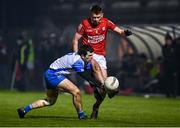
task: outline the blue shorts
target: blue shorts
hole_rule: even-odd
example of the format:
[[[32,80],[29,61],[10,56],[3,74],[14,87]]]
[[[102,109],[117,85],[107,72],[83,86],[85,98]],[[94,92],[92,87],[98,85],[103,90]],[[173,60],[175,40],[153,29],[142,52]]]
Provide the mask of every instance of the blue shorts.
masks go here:
[[[51,69],[48,69],[44,74],[45,84],[46,82],[46,88],[49,89],[55,89],[59,84],[60,83],[65,79],[67,78],[62,74],[56,74],[56,71]]]

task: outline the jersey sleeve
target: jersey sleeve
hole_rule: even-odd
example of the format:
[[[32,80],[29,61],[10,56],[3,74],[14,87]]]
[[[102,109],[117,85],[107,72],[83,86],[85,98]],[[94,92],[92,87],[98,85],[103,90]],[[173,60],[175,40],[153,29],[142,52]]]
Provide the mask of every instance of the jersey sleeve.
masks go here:
[[[93,65],[89,62],[86,66],[86,68],[85,66],[86,70],[91,70],[92,66]]]
[[[77,33],[81,34],[82,36],[84,32],[84,27],[82,23],[80,24],[79,25],[77,29]]]
[[[84,72],[84,65],[82,61],[79,60],[75,62],[72,66],[75,72]]]
[[[107,21],[107,25],[109,29],[114,30],[114,29],[116,26],[112,21],[108,20]]]

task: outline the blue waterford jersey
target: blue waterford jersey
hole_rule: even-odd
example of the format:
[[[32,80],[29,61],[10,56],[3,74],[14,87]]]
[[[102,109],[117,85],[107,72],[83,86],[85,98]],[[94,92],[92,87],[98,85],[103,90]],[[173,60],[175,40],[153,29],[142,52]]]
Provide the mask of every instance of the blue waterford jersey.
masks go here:
[[[59,74],[71,74],[72,71],[79,72],[83,72],[86,68],[88,71],[91,67],[91,65],[92,64],[88,63],[85,68],[85,64],[84,62],[81,58],[80,55],[79,55],[75,52],[73,53],[69,53],[65,55],[60,58],[59,58],[52,63],[49,68],[54,70]]]

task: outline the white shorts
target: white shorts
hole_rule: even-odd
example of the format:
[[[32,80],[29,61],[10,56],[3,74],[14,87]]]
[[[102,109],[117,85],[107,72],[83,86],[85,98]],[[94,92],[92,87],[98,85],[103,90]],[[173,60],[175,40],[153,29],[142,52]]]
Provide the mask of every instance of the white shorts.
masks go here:
[[[107,69],[106,62],[107,64],[106,59],[103,55],[99,55],[94,53],[93,55],[93,59],[95,59],[102,69]]]

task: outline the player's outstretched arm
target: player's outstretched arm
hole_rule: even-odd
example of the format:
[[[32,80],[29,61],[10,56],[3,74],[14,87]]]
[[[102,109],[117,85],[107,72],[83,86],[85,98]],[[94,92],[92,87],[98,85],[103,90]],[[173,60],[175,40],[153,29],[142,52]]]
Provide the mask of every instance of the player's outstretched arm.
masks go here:
[[[78,43],[79,39],[83,36],[77,32],[76,32],[73,39],[72,44],[73,42],[73,51],[76,52],[78,51]]]
[[[96,87],[101,87],[99,88],[103,87],[101,82],[98,81],[95,77],[91,75],[92,73],[90,70],[89,71],[79,72],[77,72],[77,74],[90,83],[90,84],[95,86]]]
[[[128,36],[132,35],[132,32],[129,30],[124,30],[118,27],[115,27],[114,30],[116,32],[122,36]]]

